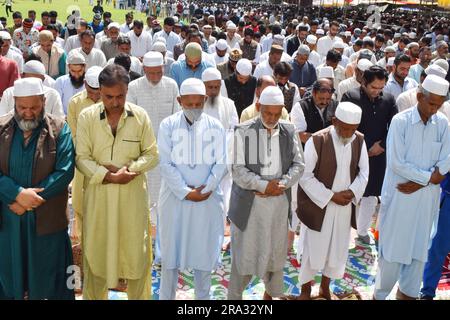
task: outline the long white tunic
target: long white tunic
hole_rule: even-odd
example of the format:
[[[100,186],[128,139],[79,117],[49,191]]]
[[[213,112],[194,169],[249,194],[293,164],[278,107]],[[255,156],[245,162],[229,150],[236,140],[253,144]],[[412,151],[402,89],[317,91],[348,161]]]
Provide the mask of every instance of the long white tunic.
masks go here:
[[[131,43],[131,55],[135,57],[143,57],[147,52],[151,51],[152,45],[152,36],[147,32],[142,32],[139,37],[136,35],[134,31],[131,31],[127,33],[127,35],[130,39]]]
[[[49,113],[56,116],[65,117],[64,111],[59,93],[55,89],[45,86],[44,85],[45,106],[45,112]],[[14,103],[13,88],[12,86],[4,91],[0,103],[0,116],[5,114],[14,109],[15,101]]]
[[[450,137],[447,118],[439,112],[431,117],[425,126],[421,119],[416,105],[394,116],[391,122],[386,143],[387,166],[381,196],[382,201],[379,214],[379,231],[380,237],[379,252],[386,261],[411,265],[412,259],[426,262],[429,245],[431,229],[434,220],[439,211],[440,185],[428,184],[432,173],[437,166],[441,174],[446,174],[450,168]],[[397,191],[397,184],[412,181],[425,186],[412,194],[405,194]]]
[[[86,61],[86,70],[93,66],[96,66],[105,67],[107,63],[106,58],[104,54],[101,50],[96,48],[92,48],[92,49],[88,56],[82,49],[81,47],[79,48],[74,49],[72,50],[77,50],[85,57]]]
[[[325,187],[314,175],[314,170],[318,159],[313,140],[309,139],[306,143],[305,148],[305,170],[303,175],[300,179],[300,185],[311,200],[322,209],[326,207],[325,216],[322,227],[321,232],[314,231],[302,224],[301,232],[302,236],[299,245],[299,257],[301,253],[308,254],[311,268],[315,270],[321,270],[328,266],[332,268],[340,268],[345,269],[348,253],[351,229],[351,204],[345,206],[341,206],[331,201],[334,193],[349,189],[356,195],[352,202],[358,203],[363,195],[368,181],[369,167],[367,149],[364,142],[362,146],[359,164],[359,173],[352,183],[349,170],[352,154],[352,143],[342,144],[334,128],[332,128],[331,133],[336,156],[337,168],[336,173],[331,190]],[[351,141],[355,139],[354,135]]]
[[[212,271],[218,264],[223,238],[224,226],[222,213],[223,209],[223,196],[219,184],[226,171],[225,154],[225,133],[219,121],[205,114],[191,126],[186,120],[182,110],[163,120],[158,133],[158,147],[160,155],[160,165],[162,179],[160,197],[158,203],[158,211],[160,215],[160,225],[161,261],[166,269],[185,269],[190,268],[203,271]],[[199,202],[194,202],[184,199],[193,187],[199,187],[205,185],[203,193],[213,191],[207,200]],[[215,137],[218,143],[211,143],[211,137]]]
[[[157,85],[152,85],[145,76],[130,82],[126,100],[140,106],[146,111],[154,127],[158,129],[163,119],[179,111],[180,109],[177,99],[178,93],[178,87],[175,81],[169,78],[164,76]],[[160,169],[158,165],[155,169],[148,172],[147,175],[150,195],[151,207],[156,204],[158,200],[161,183]],[[156,137],[158,140],[157,131],[156,133]]]

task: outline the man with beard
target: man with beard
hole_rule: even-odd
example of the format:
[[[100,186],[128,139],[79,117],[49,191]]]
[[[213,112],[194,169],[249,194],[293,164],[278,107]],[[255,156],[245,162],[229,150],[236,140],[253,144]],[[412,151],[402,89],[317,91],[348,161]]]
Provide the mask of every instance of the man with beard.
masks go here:
[[[183,81],[189,78],[194,78],[201,79],[201,76],[204,71],[205,70],[210,67],[215,67],[207,61],[202,60],[202,50],[201,45],[195,42],[191,42],[185,46],[185,59],[174,62],[171,69],[170,73],[170,77],[175,80],[179,87]]]
[[[409,56],[404,54],[400,54],[395,57],[394,64],[394,71],[390,74],[385,86],[382,92],[391,94],[395,97],[398,97],[401,93],[413,88],[417,88],[418,84],[414,79],[408,77],[409,70],[411,66],[411,62]]]
[[[67,63],[69,74],[60,77],[56,80],[55,84],[55,88],[58,92],[61,97],[62,102],[65,114],[67,114],[67,110],[70,99],[76,94],[84,89],[84,79],[86,67],[86,62],[85,57],[76,50],[72,50],[69,54],[67,59]]]
[[[418,63],[419,59],[419,54],[420,48],[419,43],[415,42],[412,42],[408,44],[407,49],[407,54],[410,58],[411,64],[413,66]]]
[[[0,222],[0,250],[2,254],[2,262],[0,266],[0,299],[31,300],[74,300],[74,292],[70,285],[70,267],[73,263],[71,245],[67,230],[68,224],[67,214],[68,208],[68,186],[73,177],[75,162],[75,152],[71,137],[69,126],[65,124],[64,119],[47,114],[44,109],[45,100],[42,80],[35,78],[18,79],[14,85],[15,113],[10,113],[0,118]]]
[[[113,22],[109,24],[107,28],[108,38],[102,40],[101,45],[100,47],[105,56],[106,60],[112,59],[113,58],[119,53],[118,46],[118,42],[120,25],[116,22]]]
[[[175,81],[168,77],[164,76],[164,62],[162,54],[158,52],[150,51],[144,55],[143,63],[145,76],[130,82],[127,95],[127,101],[140,106],[146,111],[155,128],[159,128],[161,121],[180,110],[179,104],[177,99],[178,95],[178,87]],[[147,174],[148,178],[151,216],[153,222],[157,227],[157,231],[159,232],[158,223],[159,219],[157,211],[157,207],[161,182],[160,169],[158,166]],[[155,256],[155,264],[160,263],[159,238],[159,233],[156,237]]]
[[[77,122],[81,111],[92,105],[99,102],[100,97],[98,77],[103,68],[96,66],[89,68],[86,72],[84,90],[74,95],[70,100],[67,112],[67,122],[70,127],[73,141],[76,142]],[[72,240],[75,242],[81,242],[82,236],[83,198],[83,187],[84,177],[76,168],[74,180],[72,184],[72,206],[75,218],[72,233]]]
[[[243,52],[242,57],[247,59],[251,61],[254,67],[259,63],[261,54],[261,46],[254,39],[253,41],[254,32],[252,28],[246,28],[244,31],[244,38],[239,42],[239,46],[242,51]]]
[[[364,192],[367,182],[369,172],[368,157],[363,135],[356,131],[361,119],[361,108],[351,102],[341,102],[337,107],[332,121],[333,125],[313,134],[305,146],[305,170],[300,180],[297,197],[298,208],[297,215],[302,223],[301,230],[302,237],[298,248],[302,248],[301,265],[299,273],[299,281],[301,288],[300,300],[310,300],[312,281],[318,272],[322,271],[319,295],[326,300],[333,300],[333,295],[330,289],[330,280],[343,278],[348,256],[348,249],[351,232],[351,226],[354,226],[354,208],[353,203],[358,203]]]
[[[306,38],[308,34],[308,27],[299,25],[296,29],[297,29],[297,36],[290,39],[287,43],[287,50],[286,48],[287,54],[288,54],[292,56],[294,52],[298,50],[299,46],[303,44],[306,44]]]
[[[328,52],[333,46],[336,41],[342,41],[337,35],[340,27],[338,22],[336,21],[332,21],[334,22],[331,22],[329,31],[327,35],[323,37],[320,38],[317,43],[317,51],[321,56],[322,58],[326,57]]]
[[[81,47],[72,50],[79,53],[84,56],[86,63],[86,67],[89,68],[93,66],[97,66],[104,67],[106,64],[106,58],[104,54],[100,49],[94,48],[95,42],[95,34],[90,30],[86,30],[79,35],[80,39]]]
[[[290,64],[286,62],[280,62],[275,65],[273,75],[277,83],[278,87],[282,90],[284,97],[286,110],[290,113],[292,109],[293,105],[300,101],[300,93],[297,85],[289,81],[289,79],[293,70]]]
[[[76,159],[77,167],[84,176],[85,180],[84,204],[82,233],[84,280],[83,297],[89,300],[108,299],[108,288],[116,288],[120,279],[126,279],[128,283],[127,293],[129,299],[149,300],[151,296],[151,243],[149,209],[146,173],[158,164],[158,152],[155,138],[150,120],[144,109],[126,101],[129,78],[128,74],[122,66],[113,64],[105,67],[99,76],[100,93],[102,102],[83,110],[78,118],[76,140],[77,154]]]
[[[360,204],[357,216],[357,226],[358,240],[364,244],[370,244],[370,237],[368,233],[368,229],[372,223],[372,218],[376,211],[376,208],[379,203],[384,174],[386,169],[386,140],[390,124],[393,117],[398,111],[394,96],[382,92],[388,77],[386,71],[379,66],[373,66],[364,71],[360,88],[356,87],[350,90],[343,95],[341,101],[349,101],[359,106],[362,110],[362,116],[361,121],[358,127],[358,131],[364,134],[364,138],[368,151],[370,172],[369,173],[369,180]]]
[[[228,98],[234,101],[239,118],[244,109],[250,105],[253,101],[256,87],[257,79],[251,75],[252,70],[252,66],[251,62],[247,59],[240,59],[236,65],[235,73],[228,78],[224,80],[225,84]]]
[[[432,56],[431,48],[429,47],[423,47],[419,50],[418,54],[419,62],[411,67],[407,76],[413,79],[418,83],[420,83],[420,77],[423,71],[430,65]]]
[[[223,39],[219,39],[215,44],[215,51],[213,55],[216,65],[223,63],[228,61],[229,56],[228,52],[229,50],[227,42]]]
[[[226,163],[225,132],[219,120],[203,113],[206,96],[206,90],[202,80],[190,78],[182,83],[178,100],[183,110],[165,119],[161,123],[158,135],[158,144],[162,181],[158,209],[160,213],[161,259],[162,268],[161,275],[160,300],[175,299],[178,280],[178,270],[193,269],[195,286],[195,298],[201,300],[210,300],[211,272],[216,269],[219,263],[224,231],[223,214],[223,194],[219,184],[226,172]]]
[[[217,65],[217,69],[221,72],[222,79],[224,80],[228,78],[234,74],[235,72],[236,67],[237,63],[242,57],[242,51],[239,49],[233,49],[229,52],[228,56],[228,60],[224,62]]]
[[[45,112],[51,114],[55,116],[63,117],[65,116],[60,95],[59,95],[58,91],[51,87],[45,85],[45,69],[44,65],[40,62],[35,60],[31,60],[24,65],[23,72],[21,76],[23,78],[37,78],[43,81],[44,94],[45,98]],[[3,115],[14,109],[14,87],[12,86],[4,91],[0,103],[0,115]]]

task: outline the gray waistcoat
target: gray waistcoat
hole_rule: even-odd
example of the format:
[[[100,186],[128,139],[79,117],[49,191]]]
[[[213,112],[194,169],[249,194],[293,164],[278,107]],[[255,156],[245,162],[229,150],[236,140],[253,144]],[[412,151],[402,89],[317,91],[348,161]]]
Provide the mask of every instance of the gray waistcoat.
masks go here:
[[[246,229],[255,195],[253,190],[249,190],[243,189],[233,182],[228,216],[233,223],[242,231]],[[293,149],[295,130],[293,125],[288,123],[279,123],[280,132],[279,137],[280,149],[283,175],[287,173],[292,164],[294,157]],[[241,134],[245,136],[245,133],[250,130],[256,130],[256,132],[264,128],[259,117],[258,117],[243,124],[238,125],[235,130],[238,130],[236,134]],[[259,175],[262,167],[259,157],[253,157],[259,160],[255,164],[251,164],[249,159],[255,155],[249,155],[249,142],[246,140],[244,144],[245,148],[245,166],[251,171],[258,175]],[[289,204],[289,222],[291,219],[291,190],[290,188],[285,191]],[[259,146],[259,136],[257,133],[258,143]]]

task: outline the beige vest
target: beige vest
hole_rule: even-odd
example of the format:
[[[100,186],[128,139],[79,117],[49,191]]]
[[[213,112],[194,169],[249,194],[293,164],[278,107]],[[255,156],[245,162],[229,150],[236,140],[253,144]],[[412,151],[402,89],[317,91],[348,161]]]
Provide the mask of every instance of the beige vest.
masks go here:
[[[57,77],[60,73],[59,66],[59,61],[60,59],[63,55],[65,53],[64,50],[59,47],[55,45],[53,45],[51,51],[50,57],[47,52],[46,52],[39,46],[33,49],[33,52],[41,58],[42,62],[45,66],[46,72],[49,76],[53,78]]]

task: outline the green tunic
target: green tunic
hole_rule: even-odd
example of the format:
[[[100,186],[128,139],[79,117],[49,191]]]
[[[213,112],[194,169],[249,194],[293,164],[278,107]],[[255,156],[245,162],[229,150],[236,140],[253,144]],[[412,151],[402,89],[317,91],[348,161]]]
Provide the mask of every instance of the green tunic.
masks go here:
[[[4,176],[0,171],[0,203],[1,207],[0,216],[1,221],[0,234],[0,299],[24,299],[26,291],[29,299],[74,299],[74,291],[68,287],[66,283],[71,274],[67,272],[69,266],[73,264],[72,259],[71,243],[66,230],[43,236],[36,236],[36,217],[34,211],[29,211],[20,217],[8,209],[8,205],[14,202],[22,188],[37,187],[46,189],[40,194],[44,199],[48,199],[64,190],[69,184],[73,177],[74,167],[74,149],[69,128],[67,123],[61,131],[57,141],[55,171],[51,174],[37,186],[32,186],[32,170],[37,141],[41,127],[36,128],[28,144],[25,148],[22,131],[16,127],[10,151],[9,170],[9,176]],[[0,147],[0,152],[4,152]]]

